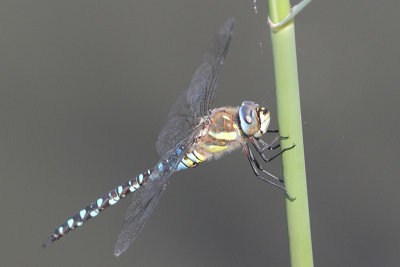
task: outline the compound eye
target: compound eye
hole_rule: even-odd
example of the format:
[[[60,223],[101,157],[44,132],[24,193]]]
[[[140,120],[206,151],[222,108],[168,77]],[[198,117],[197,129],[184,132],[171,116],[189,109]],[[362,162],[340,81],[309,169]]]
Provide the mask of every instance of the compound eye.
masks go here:
[[[245,116],[245,120],[247,124],[251,124],[252,122],[252,118],[253,114],[252,110],[251,110],[249,115],[247,115]]]
[[[253,120],[253,113],[252,108],[248,105],[242,105],[239,110],[239,114],[242,122],[244,122],[246,124],[252,124]]]
[[[244,101],[239,109],[240,126],[243,133],[247,135],[248,136],[254,136],[254,134],[256,134],[259,129],[259,119],[259,114],[260,110],[258,105],[253,102],[248,101]]]

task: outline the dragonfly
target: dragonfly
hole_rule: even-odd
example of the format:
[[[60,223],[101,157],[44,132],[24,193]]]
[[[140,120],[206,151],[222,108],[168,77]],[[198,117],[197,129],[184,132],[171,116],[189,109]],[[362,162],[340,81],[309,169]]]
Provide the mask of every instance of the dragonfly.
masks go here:
[[[249,142],[265,162],[270,161],[292,147],[281,149],[280,152],[269,158],[263,153],[268,150],[273,150],[280,147],[278,140],[283,137],[277,135],[269,144],[260,138],[267,132],[279,132],[268,130],[270,119],[270,110],[251,101],[244,101],[239,107],[228,107],[212,108],[220,72],[232,38],[235,21],[231,17],[222,26],[209,46],[193,76],[187,88],[179,97],[174,104],[168,116],[167,122],[160,132],[156,145],[159,154],[161,158],[154,167],[138,175],[98,198],[89,205],[82,209],[59,226],[43,244],[43,248],[58,240],[90,219],[97,216],[103,210],[115,204],[130,193],[134,193],[132,202],[127,210],[123,224],[115,246],[114,254],[118,256],[126,250],[134,241],[150,217],[167,185],[170,177],[175,172],[194,167],[203,162],[219,158],[223,155],[236,149],[242,147],[255,174],[258,178],[283,190],[289,198],[293,200],[286,190],[283,181],[263,168],[252,152]]]

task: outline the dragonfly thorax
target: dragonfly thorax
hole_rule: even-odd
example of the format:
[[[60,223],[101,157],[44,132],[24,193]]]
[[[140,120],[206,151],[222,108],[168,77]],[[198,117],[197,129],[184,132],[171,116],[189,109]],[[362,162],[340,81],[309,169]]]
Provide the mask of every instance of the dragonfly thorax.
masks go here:
[[[268,109],[259,105],[254,102],[250,101],[243,101],[239,109],[239,116],[240,126],[244,134],[245,134],[249,137],[253,136],[259,138],[267,131],[270,121],[270,113]]]

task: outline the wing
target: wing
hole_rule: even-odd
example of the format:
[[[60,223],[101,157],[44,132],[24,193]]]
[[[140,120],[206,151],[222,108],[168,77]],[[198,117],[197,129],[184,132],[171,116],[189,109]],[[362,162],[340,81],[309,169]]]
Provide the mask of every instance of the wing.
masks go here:
[[[168,116],[167,122],[159,134],[156,146],[159,154],[162,156],[184,138],[193,131],[200,121],[201,118],[207,115],[213,104],[219,76],[233,33],[234,23],[234,19],[230,17],[219,30],[203,57],[199,66],[196,70],[188,87],[180,96],[174,104]]]
[[[126,213],[124,222],[116,243],[115,248],[114,255],[118,256],[126,250],[131,245],[145,225],[157,204],[168,182],[169,177],[173,174],[179,163],[192,143],[194,136],[197,135],[197,131],[195,131],[184,139],[175,147],[167,152],[164,158],[160,160],[155,169],[156,173],[153,175],[153,179],[151,179],[142,187],[137,190],[133,196],[133,199]],[[160,163],[162,163],[162,169],[157,169]]]
[[[148,182],[145,186],[139,189],[139,191],[134,194],[132,202],[127,211],[125,216],[125,220],[120,233],[117,240],[115,247],[114,255],[118,256],[122,253],[131,245],[138,235],[143,228],[157,204],[166,186],[166,182],[169,176],[165,176],[158,180],[152,180]]]
[[[201,118],[207,115],[213,103],[217,83],[220,71],[233,33],[234,19],[230,18],[222,26],[203,57],[200,65],[196,70],[188,87],[177,100],[173,106],[168,116],[168,120],[158,137],[157,144],[158,151],[161,156],[160,162],[169,167],[168,168],[158,172],[154,179],[150,180],[133,195],[133,200],[126,213],[124,222],[116,243],[114,255],[118,256],[126,250],[132,243],[143,228],[157,204],[162,194],[166,187],[168,180],[187,151],[201,128],[198,124]]]

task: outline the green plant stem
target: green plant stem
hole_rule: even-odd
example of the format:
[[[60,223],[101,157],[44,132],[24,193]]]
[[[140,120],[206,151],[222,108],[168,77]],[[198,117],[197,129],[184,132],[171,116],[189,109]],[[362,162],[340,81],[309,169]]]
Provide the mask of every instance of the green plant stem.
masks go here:
[[[299,91],[296,52],[294,25],[293,20],[278,30],[271,30],[271,35],[274,60],[276,86],[278,121],[279,128],[281,136],[289,136],[289,138],[280,142],[283,148],[288,147],[295,143],[296,147],[282,154],[283,173],[285,185],[290,195],[296,198],[293,202],[286,198],[286,204],[291,267],[313,266],[313,261],[311,235],[308,202],[305,163]],[[269,15],[272,22],[277,23],[285,18],[290,12],[290,0],[269,0]]]

